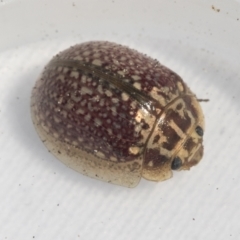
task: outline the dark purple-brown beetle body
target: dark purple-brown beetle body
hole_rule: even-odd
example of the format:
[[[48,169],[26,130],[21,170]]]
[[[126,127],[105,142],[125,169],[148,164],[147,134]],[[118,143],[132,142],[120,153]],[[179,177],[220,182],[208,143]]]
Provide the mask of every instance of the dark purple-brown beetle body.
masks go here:
[[[135,187],[142,177],[155,181],[161,181],[172,177],[172,169],[188,169],[199,162],[203,154],[202,138],[204,126],[203,115],[199,104],[195,96],[177,74],[162,65],[157,61],[126,47],[108,42],[100,41],[96,42],[89,42],[74,46],[62,52],[53,58],[45,68],[40,78],[33,89],[31,110],[33,121],[37,131],[47,148],[58,158],[68,166],[81,173],[102,180],[129,187]]]

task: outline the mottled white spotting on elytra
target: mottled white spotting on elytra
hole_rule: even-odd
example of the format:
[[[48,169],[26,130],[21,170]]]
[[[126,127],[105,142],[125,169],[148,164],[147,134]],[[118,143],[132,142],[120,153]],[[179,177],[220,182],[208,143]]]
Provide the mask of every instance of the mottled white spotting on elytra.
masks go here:
[[[178,135],[181,139],[183,139],[187,136],[186,135],[178,125],[172,120],[170,120],[169,125],[169,127],[170,125],[173,130],[174,128],[174,130]]]
[[[122,97],[123,102],[124,101],[128,101],[129,99],[129,95],[127,95],[124,91],[121,95]]]
[[[95,53],[94,52],[93,57],[98,58],[100,57],[100,55],[97,51],[97,53]]]
[[[63,69],[63,73],[67,73],[69,70],[69,68],[68,67],[64,67]]]
[[[112,96],[112,92],[108,90],[106,90],[105,93],[108,97],[111,97]]]
[[[47,117],[50,115],[50,111],[48,109],[45,114],[46,118]]]
[[[136,75],[133,75],[132,78],[137,81],[141,79],[140,76]]]
[[[61,121],[61,119],[54,115],[54,117],[53,118],[56,123],[60,123]]]
[[[73,82],[71,86],[75,89],[79,88],[78,87],[78,86],[77,82]]]
[[[130,147],[129,150],[130,153],[134,155],[137,155],[139,153],[140,149],[139,147]]]
[[[132,108],[132,109],[136,109],[137,105],[137,102],[136,101],[132,101],[130,105]]]
[[[53,135],[55,138],[59,138],[59,134],[56,132],[54,132]]]
[[[67,112],[65,110],[61,110],[60,113],[65,119],[67,116]]]
[[[99,93],[103,94],[103,89],[101,85],[98,85],[97,89]]]
[[[41,123],[42,128],[46,131],[45,132],[49,133],[49,128],[43,123]]]
[[[76,56],[72,59],[75,60],[83,61],[82,60],[84,59],[80,56]]]
[[[85,51],[84,50],[83,55],[86,56],[90,55],[91,52],[89,51]]]
[[[85,106],[87,102],[85,98],[84,100],[80,102],[80,104],[83,108]]]
[[[111,119],[107,119],[106,122],[109,124],[111,124],[112,120],[111,122]]]
[[[91,117],[89,113],[83,118],[87,121],[88,121],[92,118]]]
[[[131,60],[129,60],[128,64],[129,62],[129,65],[134,65],[134,62]]]
[[[55,112],[60,112],[62,110],[58,107],[57,107],[55,108],[54,109]],[[50,104],[51,110],[53,108]]]
[[[117,73],[122,76],[124,77],[125,76],[125,72],[123,71],[118,71]]]
[[[101,99],[99,103],[100,106],[103,107],[105,103],[104,99]]]
[[[81,142],[83,142],[83,139],[80,137],[78,137],[78,141]]]
[[[71,99],[75,102],[79,102],[81,99],[81,97],[78,97],[74,95],[76,94],[72,94],[71,97]]]
[[[80,91],[82,95],[89,94],[87,95],[92,95],[93,92],[92,89],[91,89],[87,87],[83,86]]]
[[[63,67],[59,66],[57,69],[58,72],[61,72],[63,69]]]
[[[116,107],[114,106],[112,107],[111,108],[112,114],[113,116],[117,116],[117,114]]]
[[[150,93],[151,96],[155,99],[163,106],[167,105],[166,104],[166,99],[160,94],[158,94],[159,89],[155,87],[153,87]]]
[[[108,128],[107,131],[109,135],[110,135],[114,134],[112,133],[112,129],[110,128]]]
[[[101,126],[102,125],[102,121],[98,118],[95,118],[94,121],[96,126]]]
[[[113,156],[112,157],[111,155],[110,160],[116,162],[117,160],[117,158]]]
[[[98,66],[102,66],[102,61],[99,59],[94,59],[92,62],[92,64]]]
[[[87,78],[84,74],[81,78],[81,82],[84,83],[86,83]]]
[[[66,106],[65,104],[65,108],[69,109],[70,110],[74,107],[74,103],[70,102],[67,102]]]
[[[141,84],[138,82],[136,82],[132,85],[139,90],[141,90]]]
[[[125,56],[121,56],[120,60],[123,61],[127,60],[126,59],[126,57]]]
[[[105,154],[99,151],[95,151],[94,149],[96,156],[98,156],[100,158],[104,158],[105,156]]]
[[[65,81],[65,76],[61,74],[62,75],[58,75],[57,80],[59,80],[64,83]]]
[[[76,112],[76,114],[82,114],[82,116],[85,112],[83,109],[79,108]]]
[[[52,126],[52,123],[49,121],[46,122],[46,123],[49,128],[53,127]]]
[[[70,142],[69,138],[66,138],[65,136],[64,141],[66,142]]]
[[[74,127],[70,124],[67,124],[67,127],[68,129]]]
[[[183,92],[184,90],[183,84],[179,81],[177,81],[177,86],[180,91]]]
[[[111,99],[114,104],[115,102],[115,104],[119,102],[119,99],[117,98],[113,98]]]
[[[107,56],[105,56],[104,59],[105,61],[109,61],[109,57]]]
[[[72,141],[72,145],[74,146],[78,146],[78,143],[76,141]]]
[[[135,131],[135,132],[139,133],[142,129],[141,125],[139,124],[137,124],[134,129]]]
[[[150,161],[148,164],[149,167],[152,167],[153,165],[153,161]]]
[[[77,71],[71,71],[70,76],[71,77],[75,78],[76,79],[80,78],[79,77],[79,72]]]
[[[114,121],[113,125],[116,129],[120,129],[122,127],[120,125],[115,122]]]

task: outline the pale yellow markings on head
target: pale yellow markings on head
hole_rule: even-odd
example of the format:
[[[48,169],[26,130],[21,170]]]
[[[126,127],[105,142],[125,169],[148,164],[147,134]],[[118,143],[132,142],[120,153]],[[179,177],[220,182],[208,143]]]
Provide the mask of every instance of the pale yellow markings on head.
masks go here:
[[[93,90],[87,87],[83,86],[80,91],[82,95],[89,94],[87,95],[92,95],[93,92],[91,91]]]
[[[137,81],[141,79],[140,76],[136,75],[133,75],[132,78]]]
[[[139,153],[140,149],[139,147],[130,147],[129,150],[130,153],[134,155],[137,155]]]
[[[86,114],[84,118],[87,122],[88,121],[92,118],[91,117],[89,113],[87,115]]]
[[[139,109],[136,115],[135,120],[140,123],[143,118],[144,120],[144,113],[142,109]]]
[[[179,81],[177,81],[177,86],[180,91],[183,92],[184,90],[183,84]]]
[[[102,66],[102,61],[100,59],[96,59],[94,60],[93,60],[92,64],[98,66]]]
[[[61,122],[61,118],[60,120],[57,116],[53,115],[55,116],[53,118],[56,123],[60,123]]]
[[[57,79],[58,80],[59,80],[64,83],[65,81],[65,76],[62,74],[58,76]]]
[[[174,130],[178,135],[181,139],[183,139],[187,136],[186,135],[178,125],[172,120],[170,120],[169,125],[170,125],[173,130],[174,128]]]
[[[79,77],[79,72],[77,71],[71,71],[70,76],[71,77],[75,78],[76,79],[80,78]]]
[[[79,108],[76,112],[76,114],[82,114],[82,115],[86,112],[84,110]]]
[[[129,99],[129,95],[127,95],[124,91],[121,95],[122,97],[123,102],[124,101],[128,101]]]
[[[87,78],[86,75],[83,75],[81,78],[81,82],[84,83],[86,83]]]
[[[105,93],[108,97],[111,97],[112,96],[112,92],[110,90],[106,90]]]
[[[139,90],[141,90],[141,84],[138,82],[136,82],[132,85]]]
[[[102,121],[98,118],[95,118],[94,121],[96,126],[101,126],[102,125]]]

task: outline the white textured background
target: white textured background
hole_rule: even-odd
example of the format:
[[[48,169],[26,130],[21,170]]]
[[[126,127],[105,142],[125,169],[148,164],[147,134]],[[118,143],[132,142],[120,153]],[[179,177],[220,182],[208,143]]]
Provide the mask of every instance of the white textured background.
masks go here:
[[[88,240],[133,240],[195,240],[206,239],[215,240],[240,239],[240,0],[148,0],[106,0],[102,1],[78,0],[18,0],[0,0],[0,239],[17,240],[37,239],[48,240],[73,240],[77,239]],[[30,116],[30,94],[35,81],[50,58],[59,51],[69,46],[87,40],[109,40],[127,45],[158,59],[163,63],[180,74],[199,98],[209,98],[210,102],[202,104],[206,119],[206,132],[204,137],[205,153],[203,161],[189,172],[175,173],[173,179],[160,183],[154,183],[143,180],[135,189],[129,189],[94,180],[81,175],[66,167],[52,156],[48,152],[39,139],[33,127]]]

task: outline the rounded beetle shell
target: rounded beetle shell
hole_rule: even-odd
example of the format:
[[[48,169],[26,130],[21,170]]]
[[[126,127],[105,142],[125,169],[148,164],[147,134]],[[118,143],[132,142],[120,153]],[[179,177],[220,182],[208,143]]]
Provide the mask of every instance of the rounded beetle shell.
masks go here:
[[[31,110],[33,122],[40,137],[48,149],[59,159],[69,167],[83,174],[108,182],[129,187],[135,187],[142,177],[154,181],[161,181],[172,177],[172,169],[188,169],[199,162],[203,156],[202,135],[204,128],[204,122],[202,110],[195,96],[178,75],[155,60],[127,47],[104,41],[95,41],[77,45],[58,54],[48,63],[33,89],[31,101]],[[172,168],[172,164],[176,156],[178,161]]]

